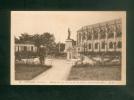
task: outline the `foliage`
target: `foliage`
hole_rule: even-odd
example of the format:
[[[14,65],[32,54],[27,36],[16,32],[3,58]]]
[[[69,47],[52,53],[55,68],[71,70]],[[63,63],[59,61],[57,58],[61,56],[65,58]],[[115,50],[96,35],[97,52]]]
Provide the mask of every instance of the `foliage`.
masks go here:
[[[23,52],[25,51],[20,51],[22,52],[15,52],[15,58],[19,60],[23,58],[23,59],[35,57],[37,56],[37,53],[28,51]]]
[[[57,43],[56,46],[57,50],[61,52],[63,52],[65,48],[65,44],[63,43]],[[59,49],[60,46],[60,51]]]
[[[59,53],[63,53],[65,48],[65,44],[63,43],[57,43],[56,44],[54,35],[47,32],[46,32],[42,34],[38,34],[30,35],[27,33],[22,33],[20,37],[19,35],[19,38],[16,38],[15,36],[15,43],[30,43],[34,44],[37,48],[37,50],[36,54],[33,54],[34,56],[38,56],[43,55],[41,56],[54,55],[52,54],[57,55],[57,52],[59,55]],[[30,52],[20,52],[22,53],[17,54],[19,53],[16,53],[16,58],[20,58],[20,56],[23,56],[23,58],[28,56],[28,58],[30,54],[30,58],[32,54]],[[59,45],[60,47],[60,52],[59,51]],[[42,48],[43,46],[43,50]]]
[[[30,35],[27,33],[22,33],[20,37],[19,35],[19,38],[16,38],[15,36],[15,43],[23,43],[31,41],[32,43],[32,35]]]

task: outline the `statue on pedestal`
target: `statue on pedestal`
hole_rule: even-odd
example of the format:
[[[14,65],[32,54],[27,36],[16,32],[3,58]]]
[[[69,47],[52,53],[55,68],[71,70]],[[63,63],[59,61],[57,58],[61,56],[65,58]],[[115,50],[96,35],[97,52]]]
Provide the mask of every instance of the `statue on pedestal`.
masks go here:
[[[70,39],[70,37],[71,33],[69,27],[68,29],[68,39]]]

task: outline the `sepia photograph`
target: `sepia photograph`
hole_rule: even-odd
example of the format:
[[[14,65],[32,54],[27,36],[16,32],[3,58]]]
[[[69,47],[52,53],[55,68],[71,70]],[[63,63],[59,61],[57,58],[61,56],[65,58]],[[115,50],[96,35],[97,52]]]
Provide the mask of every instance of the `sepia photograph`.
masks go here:
[[[10,70],[10,84],[13,85],[126,85],[126,23],[126,11],[11,11],[11,44],[11,50],[10,63],[11,61]]]

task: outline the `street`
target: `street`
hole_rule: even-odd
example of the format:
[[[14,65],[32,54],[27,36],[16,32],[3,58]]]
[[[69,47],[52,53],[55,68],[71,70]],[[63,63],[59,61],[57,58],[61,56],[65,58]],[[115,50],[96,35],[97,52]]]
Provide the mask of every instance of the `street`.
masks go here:
[[[66,81],[66,80],[68,77],[69,73],[71,69],[72,64],[68,62],[65,60],[57,59],[53,59],[52,62],[52,68],[47,71],[43,72],[43,73],[36,77],[32,80],[30,81],[35,82],[42,82],[40,83],[45,82],[52,81],[50,82],[61,81]]]

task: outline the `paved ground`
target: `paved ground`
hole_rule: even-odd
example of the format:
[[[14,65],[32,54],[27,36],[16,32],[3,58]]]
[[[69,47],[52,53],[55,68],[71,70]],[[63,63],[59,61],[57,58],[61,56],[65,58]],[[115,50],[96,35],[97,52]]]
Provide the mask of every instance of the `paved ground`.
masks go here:
[[[35,82],[39,82],[54,81],[66,81],[68,77],[69,73],[71,69],[72,64],[71,63],[66,61],[67,60],[53,59],[52,62],[52,68],[47,71],[46,71],[33,79],[32,82],[35,81]]]

